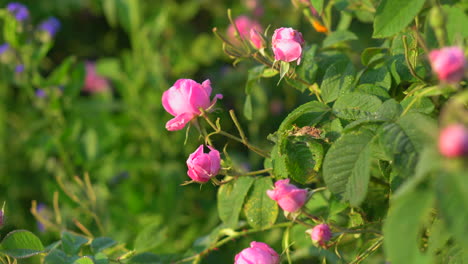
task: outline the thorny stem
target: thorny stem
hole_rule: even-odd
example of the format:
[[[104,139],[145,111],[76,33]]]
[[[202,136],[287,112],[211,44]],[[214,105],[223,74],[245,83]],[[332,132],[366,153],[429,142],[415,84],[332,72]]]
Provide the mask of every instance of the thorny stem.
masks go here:
[[[234,239],[240,237],[259,232],[267,231],[267,230],[292,226],[294,224],[291,222],[284,222],[262,229],[251,229],[238,232],[233,232],[233,234],[215,243],[211,246],[203,251],[193,256],[174,262],[174,264],[183,263],[189,261],[198,259],[199,260],[205,255],[206,255],[213,250],[220,247]]]
[[[413,76],[419,80],[423,83],[426,84],[426,83],[416,72],[412,64],[409,59],[409,51],[407,41],[407,37],[405,36],[403,36],[402,39],[404,47],[405,53],[405,60],[407,64],[411,74]]]
[[[268,158],[269,156],[270,155],[261,149],[249,143],[243,134],[244,138],[243,139],[221,130],[221,128],[216,125],[210,120],[202,108],[201,112],[201,115],[212,128],[215,132],[206,135],[207,138],[214,134],[218,134],[222,135],[239,142],[243,144],[251,150],[263,157]],[[238,130],[240,126],[238,123],[235,125],[237,126],[239,125]],[[236,124],[237,118],[235,122]]]

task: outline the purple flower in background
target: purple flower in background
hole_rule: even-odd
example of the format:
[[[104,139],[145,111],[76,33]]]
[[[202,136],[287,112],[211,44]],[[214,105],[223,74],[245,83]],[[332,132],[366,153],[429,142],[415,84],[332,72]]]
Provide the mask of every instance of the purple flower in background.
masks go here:
[[[28,8],[24,5],[20,3],[14,2],[7,4],[7,9],[11,14],[15,16],[16,20],[21,21],[23,21],[29,18],[29,12]]]
[[[61,25],[60,21],[56,18],[54,17],[50,17],[39,24],[38,29],[48,33],[51,36],[49,37],[54,37],[55,35],[59,30],[61,26]]]
[[[23,72],[25,68],[24,64],[20,64],[15,67],[15,72],[17,73],[21,73]]]
[[[0,47],[0,55],[4,53],[9,50],[10,46],[8,43],[3,43],[5,44],[1,44]]]
[[[47,97],[46,96],[47,94],[46,93],[43,89],[36,89],[35,93],[36,97],[41,98]]]
[[[38,203],[36,207],[36,212],[44,218],[47,218],[46,214],[47,206],[43,203]],[[37,226],[40,232],[45,232],[45,228],[44,224],[39,221],[37,221]]]

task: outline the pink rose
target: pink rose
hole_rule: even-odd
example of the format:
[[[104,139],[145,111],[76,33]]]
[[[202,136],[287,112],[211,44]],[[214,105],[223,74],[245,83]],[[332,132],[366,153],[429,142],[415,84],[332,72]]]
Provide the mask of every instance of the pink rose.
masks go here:
[[[261,242],[257,242],[253,241],[250,245],[250,247],[243,250],[235,256],[235,260],[234,264],[279,264],[279,255],[270,247],[266,244]]]
[[[261,49],[265,47],[266,46],[265,41],[259,32],[254,29],[251,29],[250,32],[250,40],[254,47],[258,48],[256,49]]]
[[[275,183],[275,188],[272,190],[267,190],[267,195],[273,200],[277,201],[278,205],[285,211],[290,212],[295,212],[301,208],[304,204],[306,200],[307,196],[307,190],[298,188],[295,186],[289,183],[290,179],[283,179],[285,180],[280,180]]]
[[[198,83],[190,79],[178,79],[174,85],[163,93],[162,102],[164,109],[169,113],[175,117],[166,123],[166,130],[173,131],[183,129],[188,122],[200,114],[199,108],[202,108],[206,110],[210,108],[215,104],[217,99],[222,99],[222,94],[216,94],[212,102],[210,102],[210,97],[212,90],[210,80],[206,80],[201,84]]]
[[[439,136],[439,140],[438,144],[440,153],[447,157],[457,157],[462,156],[468,154],[468,130],[464,126],[459,124],[454,124],[456,125],[451,125],[447,127],[442,130]]]
[[[105,91],[109,89],[109,84],[108,80],[98,74],[96,71],[95,63],[90,62],[86,62],[85,68],[86,72],[86,75],[84,84],[83,91],[90,93],[96,93]]]
[[[249,40],[250,38],[251,30],[257,31],[258,32],[262,32],[262,28],[258,22],[252,20],[246,16],[238,16],[234,21],[241,38],[244,39]],[[236,38],[236,34],[237,34],[236,30],[232,24],[228,26],[227,34],[228,36],[231,41],[236,44],[239,42]]]
[[[300,63],[302,52],[302,45],[304,44],[304,40],[301,33],[291,28],[280,28],[275,30],[272,39],[272,43],[273,51],[275,56],[275,60],[289,62],[297,60],[298,66]]]
[[[320,224],[311,229],[307,230],[306,233],[310,234],[312,241],[317,243],[322,246],[324,246],[326,241],[330,241],[332,234],[330,228],[327,224]]]
[[[188,167],[188,176],[193,180],[197,182],[204,183],[210,180],[210,178],[215,176],[218,174],[220,167],[220,153],[209,145],[210,153],[204,153],[204,148],[201,144],[198,149],[193,153],[188,158],[186,163]]]
[[[458,47],[447,47],[440,49],[431,51],[429,55],[430,62],[433,70],[437,75],[440,80],[446,82],[450,83],[454,83],[458,82],[463,79],[465,69],[467,65],[463,50]]]

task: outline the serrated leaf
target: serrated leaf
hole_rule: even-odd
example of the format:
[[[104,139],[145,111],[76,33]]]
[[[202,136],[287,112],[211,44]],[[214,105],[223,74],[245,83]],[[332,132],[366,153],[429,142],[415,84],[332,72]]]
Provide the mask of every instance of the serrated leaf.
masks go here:
[[[384,54],[388,52],[388,48],[374,47],[369,47],[371,48],[366,48],[361,54],[361,62],[364,66],[368,66],[373,60],[373,58],[380,54]]]
[[[384,100],[390,99],[391,97],[386,89],[381,86],[375,85],[376,84],[365,83],[367,84],[362,84],[358,85],[354,91],[377,96],[379,99]]]
[[[436,185],[437,208],[440,213],[442,218],[446,224],[446,227],[457,241],[461,243],[464,248],[468,248],[468,237],[465,235],[468,234],[468,225],[467,221],[468,217],[468,182],[466,179],[466,171],[454,172],[446,173],[440,172],[437,176]]]
[[[354,33],[346,30],[341,30],[333,32],[326,37],[323,42],[323,47],[329,47],[341,42],[353,40],[357,40],[358,38]]]
[[[129,260],[128,264],[161,264],[163,263],[160,257],[159,256],[152,253],[142,253],[137,255],[136,255]]]
[[[315,178],[321,166],[323,158],[323,148],[321,144],[314,139],[309,137],[289,137],[284,141],[281,152],[285,155],[285,162],[288,173],[293,180],[302,184],[306,184]]]
[[[31,232],[26,230],[16,230],[7,234],[1,243],[1,247],[0,252],[14,258],[27,258],[36,255],[40,253],[45,249],[40,239]]]
[[[246,196],[251,187],[255,180],[255,178],[249,177],[240,177],[239,179],[230,182],[221,186],[218,190],[217,198],[218,212],[220,219],[225,223],[226,227],[232,228],[236,228],[238,223],[240,213]]]
[[[345,61],[341,61],[334,64],[328,68],[325,74],[320,88],[322,93],[322,97],[325,103],[328,103],[336,100],[340,95],[346,91],[350,90],[352,84],[354,80],[355,74],[355,70],[352,64]]]
[[[364,199],[367,193],[368,182],[370,177],[371,155],[371,144],[374,137],[374,134],[368,130],[364,129],[358,132],[342,135],[332,146],[326,154],[323,166],[323,176],[326,184],[330,191],[335,194],[340,196],[344,199],[349,201],[352,206],[358,206]]]
[[[340,96],[333,106],[333,111],[335,115],[343,119],[351,120],[355,120],[369,116],[376,115],[376,113],[382,104],[381,100],[377,97],[372,95],[360,93],[358,92],[354,92]]]
[[[44,264],[60,264],[69,263],[73,261],[74,260],[70,260],[70,256],[69,258],[66,253],[61,250],[57,249],[53,249],[55,250],[50,251],[44,259]]]
[[[384,248],[387,256],[392,263],[412,263],[419,264],[430,263],[428,256],[423,255],[419,250],[419,236],[422,225],[430,210],[434,200],[433,193],[427,190],[417,190],[413,192],[409,192],[405,195],[393,200],[386,220],[383,227],[384,235]]]
[[[426,0],[382,0],[379,5],[377,9],[374,24],[373,38],[383,38],[392,36],[398,33],[404,29],[414,18],[419,12],[423,6]]]
[[[266,193],[267,190],[273,189],[272,179],[268,177],[255,178],[256,179],[250,192],[245,202],[244,209],[245,215],[247,219],[248,224],[252,227],[258,229],[266,228],[274,224],[277,218],[279,209],[276,202],[268,197]]]
[[[62,247],[64,252],[70,255],[76,255],[80,250],[81,246],[88,242],[87,238],[82,236],[76,235],[66,231],[65,231],[63,232],[62,233]]]
[[[370,69],[364,72],[360,78],[359,81],[360,84],[371,84],[376,85],[382,87],[386,90],[389,91],[391,87],[391,74],[387,67],[383,66],[376,69]]]
[[[111,238],[107,237],[98,237],[94,239],[93,239],[91,243],[91,248],[95,254],[102,251],[117,244],[117,242]]]
[[[284,179],[288,178],[288,172],[286,166],[285,156],[280,153],[280,149],[279,144],[277,144],[272,148],[271,153],[271,162],[273,170],[273,174],[276,180],[277,179]]]
[[[293,124],[302,127],[303,126],[312,126],[316,124],[321,121],[326,114],[330,111],[330,108],[326,105],[317,101],[313,101],[302,105],[297,108],[286,117],[281,124],[278,130],[278,133],[282,133],[292,128]]]
[[[85,256],[83,257],[82,257],[73,262],[73,264],[95,264],[93,260],[89,257]]]
[[[418,112],[426,114],[430,114],[434,111],[435,107],[431,100],[428,98],[424,97],[412,96],[408,96],[401,102],[401,106],[403,107],[405,112],[411,111]]]

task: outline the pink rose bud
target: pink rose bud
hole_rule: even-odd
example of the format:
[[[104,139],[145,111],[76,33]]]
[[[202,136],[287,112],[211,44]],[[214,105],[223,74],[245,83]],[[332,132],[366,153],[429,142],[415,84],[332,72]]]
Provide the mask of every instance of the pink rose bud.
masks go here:
[[[250,245],[250,247],[243,250],[235,256],[235,260],[234,264],[279,264],[280,262],[279,255],[270,247],[266,244],[261,242],[257,242],[253,241]]]
[[[462,49],[458,47],[446,47],[441,49],[431,51],[429,55],[430,62],[433,70],[437,75],[440,80],[445,82],[452,83],[456,83],[462,80],[464,75],[464,72],[467,66],[466,60]]]
[[[254,29],[251,29],[250,32],[250,40],[254,47],[255,47],[258,49],[260,49],[265,48],[266,44],[264,39],[259,32]]]
[[[300,63],[302,52],[302,45],[304,44],[304,40],[301,33],[291,28],[280,28],[275,30],[272,39],[272,43],[273,51],[275,56],[275,60],[290,62],[297,60],[298,66]]]
[[[188,176],[193,180],[200,183],[204,183],[210,180],[210,178],[215,176],[218,174],[220,167],[220,153],[209,145],[210,153],[204,153],[204,146],[200,145],[198,149],[193,153],[188,158],[186,163],[188,167]]]
[[[251,35],[250,34],[252,33],[250,33],[252,29],[258,32],[262,32],[262,28],[258,22],[252,20],[246,16],[238,16],[234,21],[241,38],[244,39],[249,40]],[[236,38],[236,34],[237,34],[236,30],[232,24],[228,27],[227,34],[228,36],[231,41],[236,44],[239,42]]]
[[[96,93],[105,91],[109,89],[109,84],[108,80],[101,76],[96,72],[96,68],[94,63],[90,62],[87,62],[85,66],[86,71],[86,75],[84,84],[83,91],[90,93]]]
[[[267,190],[267,195],[273,200],[277,201],[278,205],[285,211],[290,212],[295,212],[301,208],[304,204],[306,200],[307,196],[307,190],[298,188],[295,185],[289,184],[290,179],[283,179],[285,180],[280,180],[275,183],[275,188],[272,190]]]
[[[320,224],[311,229],[307,230],[306,233],[310,234],[312,241],[319,244],[319,245],[324,246],[326,241],[330,241],[332,234],[330,228],[327,224]]]
[[[454,124],[456,125],[451,125],[443,129],[442,130],[439,136],[439,140],[438,144],[440,153],[447,157],[457,157],[462,156],[468,154],[468,130],[464,126],[459,124]]]
[[[218,98],[222,99],[222,94],[216,94],[213,100],[210,103],[210,97],[212,90],[210,80],[206,80],[201,84],[198,83],[190,79],[178,79],[174,85],[163,93],[162,102],[164,109],[169,113],[175,117],[166,123],[166,129],[170,131],[180,130],[183,129],[188,122],[200,114],[200,108],[207,110],[213,106]]]

